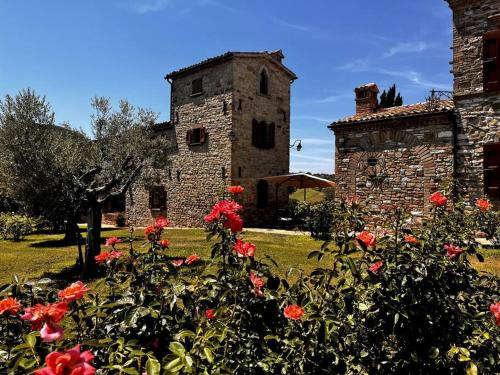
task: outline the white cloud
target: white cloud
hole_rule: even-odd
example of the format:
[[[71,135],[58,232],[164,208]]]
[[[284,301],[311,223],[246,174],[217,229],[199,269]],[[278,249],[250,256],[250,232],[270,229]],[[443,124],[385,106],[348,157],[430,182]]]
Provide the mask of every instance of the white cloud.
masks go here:
[[[421,41],[417,42],[402,42],[397,44],[391,48],[384,55],[385,58],[388,58],[398,54],[407,53],[416,53],[421,52],[427,50],[430,46],[428,43]]]
[[[292,23],[286,21],[276,17],[271,17],[271,20],[275,23],[279,25],[287,27],[296,30],[306,32],[315,30],[315,29],[308,26]]]
[[[314,116],[310,116],[304,115],[306,116],[300,115],[298,116],[292,116],[292,120],[310,120],[325,123],[331,123],[332,121],[332,119],[328,119]]]
[[[131,4],[131,8],[134,13],[142,14],[161,11],[165,8],[173,5],[176,0],[134,0]]]
[[[343,93],[345,94],[336,94],[332,95],[319,99],[315,99],[311,100],[311,103],[319,104],[323,104],[335,102],[343,99],[350,98],[354,95]]]
[[[333,163],[333,157],[331,158],[320,157],[316,156],[304,155],[305,154],[292,153],[291,157],[293,158],[297,158],[301,159],[317,161],[327,163]],[[333,153],[333,148],[332,150],[332,155]]]
[[[333,137],[332,135],[332,139],[312,138],[301,138],[303,145],[332,145],[333,148],[334,142]]]

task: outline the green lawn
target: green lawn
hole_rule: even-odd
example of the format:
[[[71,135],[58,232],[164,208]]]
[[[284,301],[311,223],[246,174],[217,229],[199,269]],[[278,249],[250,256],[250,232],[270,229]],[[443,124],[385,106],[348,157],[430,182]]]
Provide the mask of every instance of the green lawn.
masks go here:
[[[306,189],[306,201],[309,203],[316,203],[321,202],[324,198],[324,193],[320,191],[315,189],[309,188],[310,189]],[[294,199],[300,201],[304,201],[304,189],[299,189],[290,195],[290,199]]]
[[[0,240],[0,284],[9,282],[14,274],[24,277],[37,278],[44,276],[52,277],[65,268],[73,265],[77,257],[77,251],[76,246],[66,246],[61,241],[63,236],[58,234],[36,234],[28,236],[23,242],[15,242]],[[244,239],[257,245],[257,257],[271,256],[279,265],[277,272],[282,275],[291,267],[298,267],[307,272],[311,271],[318,263],[314,260],[307,260],[307,256],[311,250],[319,248],[322,242],[314,240],[306,236],[250,232],[243,232]],[[165,236],[171,240],[171,254],[175,256],[185,256],[196,253],[204,257],[209,257],[211,242],[206,242],[206,233],[200,229],[170,229]],[[486,260],[483,264],[473,260],[473,265],[479,269],[500,275],[500,250],[482,250]],[[128,230],[107,230],[103,232],[103,238],[116,236],[124,238],[128,238]],[[142,231],[138,231],[135,246],[137,250],[144,244]],[[127,244],[119,244],[118,247],[126,248]]]

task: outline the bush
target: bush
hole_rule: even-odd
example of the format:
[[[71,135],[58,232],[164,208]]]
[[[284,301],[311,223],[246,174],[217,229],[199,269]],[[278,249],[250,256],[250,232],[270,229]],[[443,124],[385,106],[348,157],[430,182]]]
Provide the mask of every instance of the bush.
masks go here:
[[[116,226],[119,227],[125,227],[126,225],[126,218],[124,214],[120,213],[119,213],[116,218]]]
[[[0,213],[0,234],[3,239],[10,239],[14,241],[18,241],[22,240],[25,236],[33,232],[36,225],[36,221],[29,217],[25,215],[10,213]]]
[[[99,374],[161,374],[324,374],[366,374],[495,373],[500,370],[500,312],[489,306],[499,301],[499,279],[490,275],[480,274],[470,266],[469,257],[479,257],[473,235],[482,225],[481,218],[487,211],[468,214],[461,202],[449,210],[446,205],[434,208],[434,217],[416,238],[401,232],[406,218],[403,212],[395,211],[394,227],[376,236],[364,230],[364,213],[358,202],[344,202],[332,209],[333,222],[331,240],[309,255],[323,263],[309,275],[292,269],[286,279],[273,275],[273,261],[266,257],[256,258],[258,251],[254,245],[241,239],[242,221],[239,215],[240,206],[232,200],[218,202],[206,217],[208,237],[216,239],[210,259],[202,259],[194,254],[186,258],[171,257],[165,229],[168,222],[162,217],[144,231],[148,250],[139,252],[127,245],[120,251],[120,238],[108,238],[109,251],[95,257],[101,265],[101,278],[90,291],[80,281],[63,290],[52,289],[43,279],[36,283],[14,282],[0,290],[5,299],[0,301],[0,370],[4,373],[24,373],[49,365],[43,361],[48,353],[70,351],[72,359],[88,362],[89,356],[79,350],[90,350],[96,357],[89,365],[98,368]]]
[[[297,201],[292,208],[292,215],[295,221],[301,230],[309,231],[314,239],[328,239],[330,236],[331,227],[333,218],[333,214],[334,202],[329,200],[313,204],[301,201]]]

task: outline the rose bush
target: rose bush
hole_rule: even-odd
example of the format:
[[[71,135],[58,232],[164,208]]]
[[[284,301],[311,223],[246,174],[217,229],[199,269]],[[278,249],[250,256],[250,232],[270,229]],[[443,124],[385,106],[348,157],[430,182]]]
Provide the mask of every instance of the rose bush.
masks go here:
[[[232,196],[217,203],[206,217],[208,237],[215,240],[209,260],[193,254],[186,258],[173,256],[171,243],[166,237],[169,221],[160,217],[144,231],[144,250],[138,251],[132,246],[133,230],[129,241],[111,237],[106,243],[112,249],[97,256],[102,276],[91,285],[78,281],[58,290],[45,280],[29,282],[17,280],[0,288],[0,373],[125,374],[319,374],[326,373],[353,374],[382,373],[386,374],[475,373],[492,374],[500,371],[500,300],[498,278],[477,272],[470,266],[470,257],[481,259],[474,236],[479,231],[491,236],[485,227],[497,219],[492,207],[480,202],[471,213],[460,200],[452,206],[445,193],[432,195],[433,215],[418,232],[408,234],[404,226],[406,214],[396,209],[393,228],[373,231],[365,226],[362,204],[357,197],[333,206],[331,239],[309,255],[321,263],[310,275],[293,268],[284,279],[274,274],[273,260],[260,254],[257,246],[241,238],[243,223],[240,213],[242,206],[235,201],[242,187],[228,189]]]

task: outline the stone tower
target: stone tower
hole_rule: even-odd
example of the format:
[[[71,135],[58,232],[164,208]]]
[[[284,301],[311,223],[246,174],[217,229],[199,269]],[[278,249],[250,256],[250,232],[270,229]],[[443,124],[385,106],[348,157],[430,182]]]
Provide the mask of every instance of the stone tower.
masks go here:
[[[471,200],[484,194],[495,200],[499,199],[500,179],[500,40],[500,0],[447,0],[453,12],[453,56],[454,98],[457,115],[455,134],[456,177],[461,183],[467,198]]]
[[[168,133],[176,142],[174,150],[170,151],[168,169],[161,172],[162,182],[154,186],[135,185],[127,201],[130,221],[138,225],[148,225],[154,216],[165,215],[177,226],[200,226],[211,205],[221,198],[229,185],[243,185],[246,191],[238,200],[246,206],[243,214],[246,224],[265,224],[271,220],[277,207],[287,203],[289,193],[283,188],[277,191],[260,178],[289,172],[290,111],[290,86],[297,76],[281,63],[284,57],[281,51],[271,52],[229,52],[168,74],[164,77],[171,84],[170,122],[158,125],[160,130]]]

